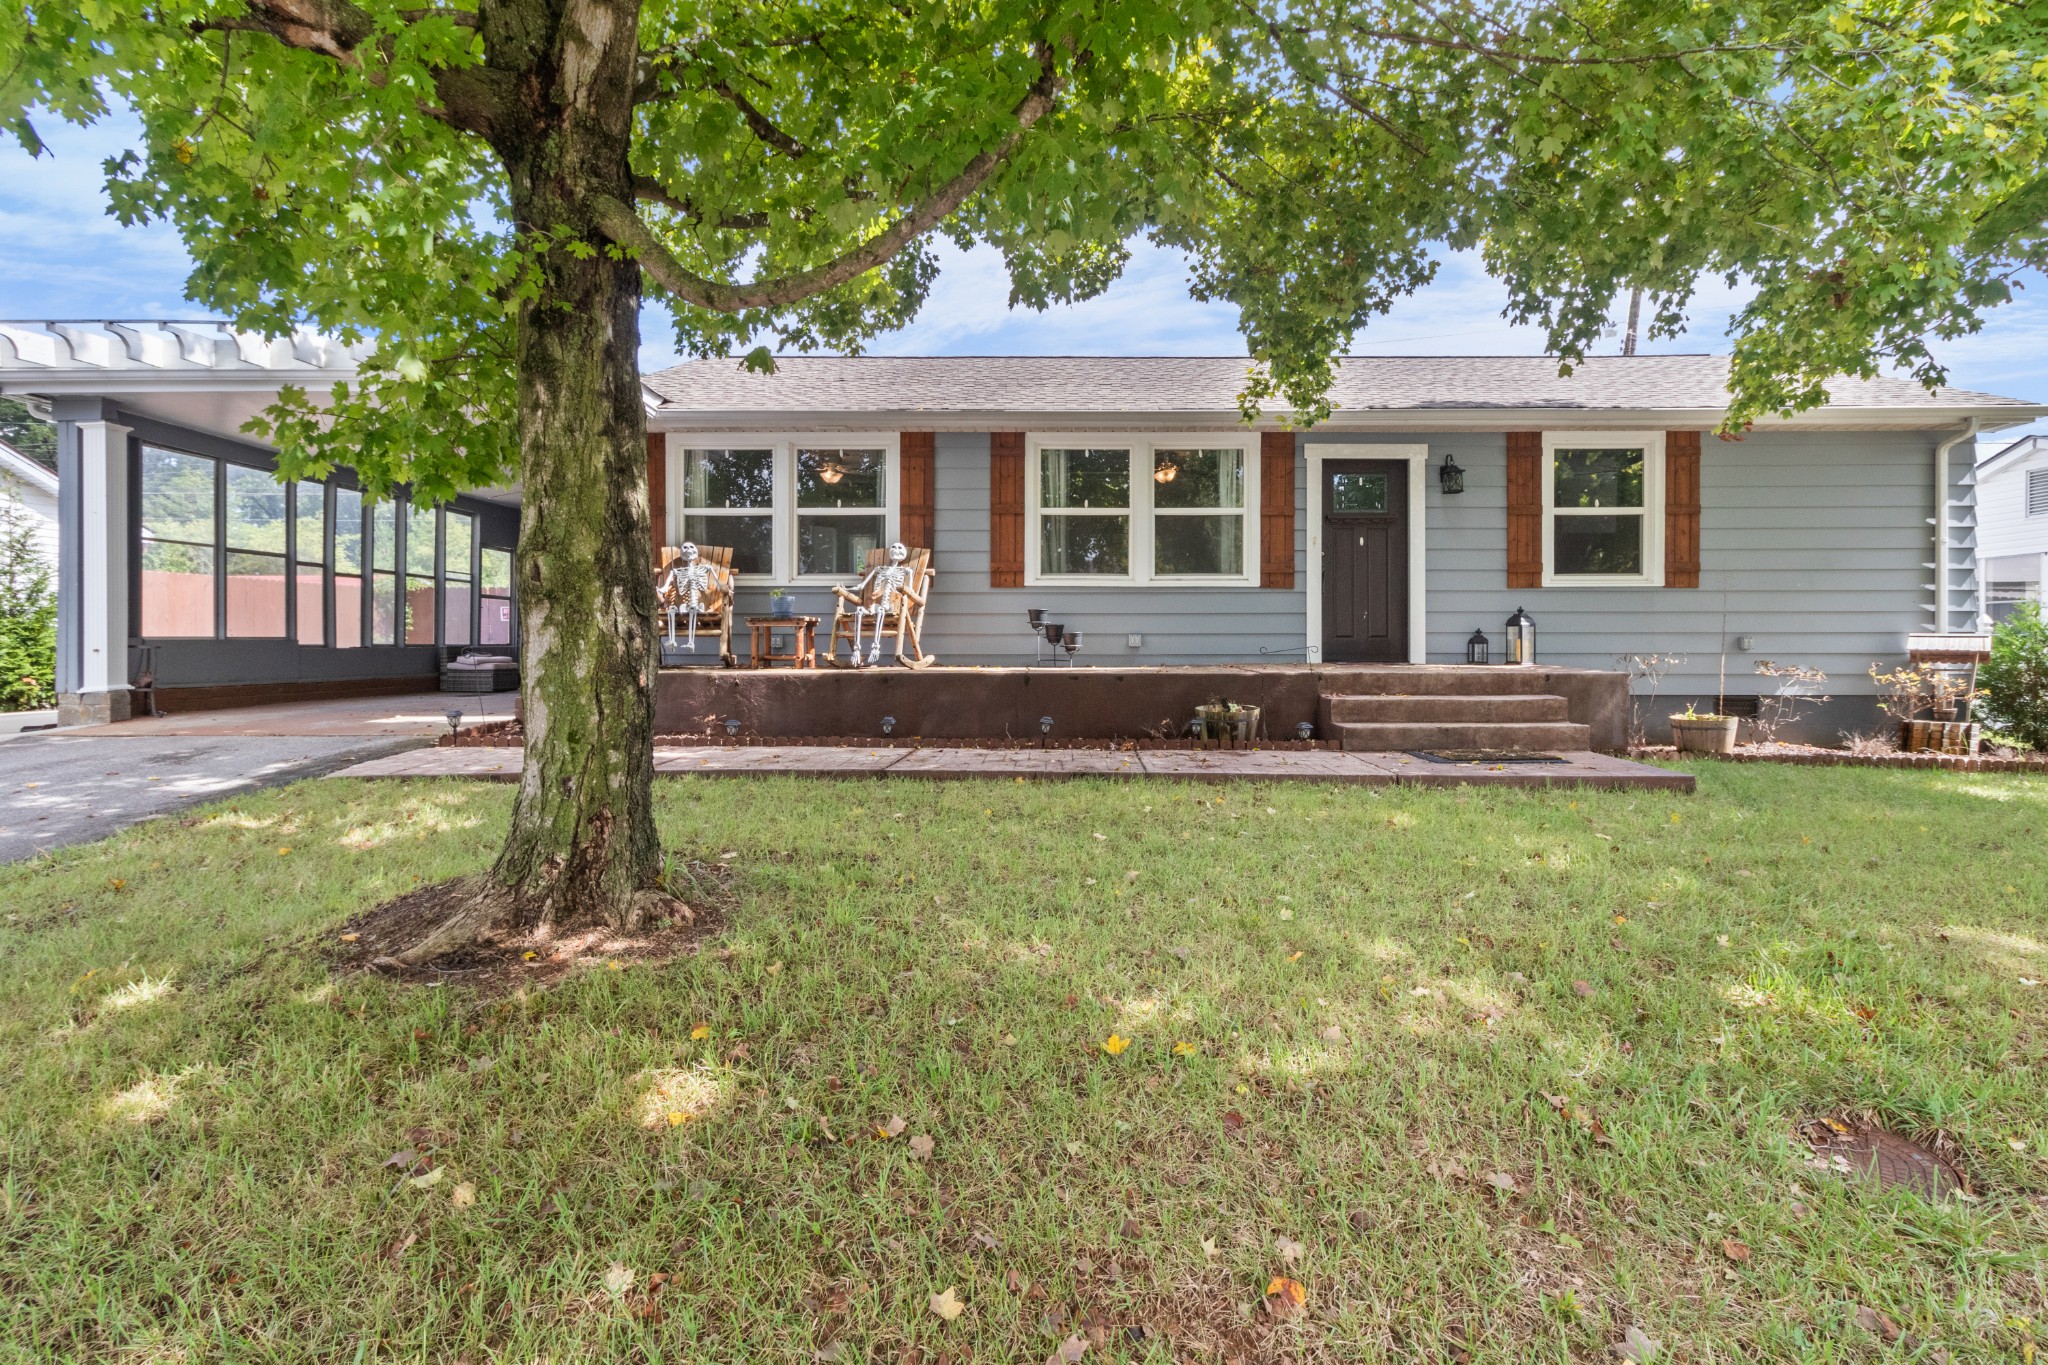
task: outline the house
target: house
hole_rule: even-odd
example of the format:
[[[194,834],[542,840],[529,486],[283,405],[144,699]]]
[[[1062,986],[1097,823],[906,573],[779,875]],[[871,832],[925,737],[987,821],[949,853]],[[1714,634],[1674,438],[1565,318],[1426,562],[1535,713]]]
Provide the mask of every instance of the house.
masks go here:
[[[55,473],[5,441],[0,441],[0,499],[31,527],[33,543],[55,577],[57,567],[58,543],[58,483]]]
[[[1976,496],[1978,523],[1978,576],[1984,587],[1984,610],[1992,621],[2002,620],[2021,601],[2043,602],[2044,585],[2048,585],[2048,438],[2032,434],[1996,450],[1978,463],[1976,470]]]
[[[645,376],[654,542],[730,546],[742,612],[766,611],[772,587],[792,592],[800,612],[830,616],[830,586],[853,576],[868,548],[898,539],[932,548],[937,571],[923,636],[944,665],[1033,665],[1042,643],[1024,624],[1038,607],[1085,636],[1078,666],[1461,665],[1476,634],[1500,662],[1508,617],[1533,617],[1538,664],[1615,671],[1628,656],[1671,656],[1657,707],[1756,694],[1758,659],[1823,667],[1835,698],[1813,724],[1824,736],[1877,723],[1867,666],[1901,659],[1909,631],[1970,629],[1979,617],[1966,440],[2048,415],[2020,400],[1885,379],[1837,381],[1830,406],[1720,441],[1728,362],[1710,355],[1591,358],[1566,376],[1546,357],[1347,358],[1338,369],[1331,420],[1298,432],[1277,411],[1246,427],[1237,413],[1244,359],[1123,357],[787,358],[765,376],[726,360],[697,361]],[[67,579],[62,688],[79,715],[113,712],[145,648],[165,689],[211,689],[212,698],[419,685],[434,671],[434,647],[508,637],[518,493],[484,489],[435,510],[364,507],[350,474],[281,488],[264,477],[271,455],[238,429],[286,381],[316,392],[353,373],[350,355],[314,336],[267,343],[211,324],[0,325],[0,391],[36,396],[60,421],[60,459],[83,473],[64,509],[87,576]]]

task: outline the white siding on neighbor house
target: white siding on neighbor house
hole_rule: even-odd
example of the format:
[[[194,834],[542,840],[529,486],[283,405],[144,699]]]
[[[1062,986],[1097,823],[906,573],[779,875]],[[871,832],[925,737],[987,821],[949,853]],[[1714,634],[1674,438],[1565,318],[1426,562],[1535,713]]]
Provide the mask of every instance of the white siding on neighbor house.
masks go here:
[[[1928,628],[1932,620],[1933,450],[1939,437],[1932,433],[1818,432],[1754,435],[1740,442],[1702,440],[1700,588],[1506,588],[1506,436],[1350,435],[1315,432],[1305,439],[1353,444],[1428,441],[1433,465],[1451,451],[1465,471],[1465,493],[1447,497],[1429,480],[1427,547],[1429,661],[1458,662],[1474,627],[1485,630],[1499,658],[1505,619],[1520,606],[1536,621],[1539,661],[1611,669],[1624,652],[1686,655],[1662,683],[1665,695],[1714,694],[1724,641],[1729,696],[1772,690],[1752,672],[1759,658],[1820,667],[1836,695],[1870,694],[1869,664],[1901,660],[1906,633]],[[1951,597],[1960,619],[1975,603],[1968,524],[1969,465],[1960,457],[1950,465],[1958,508]],[[1750,653],[1737,652],[1733,641],[1744,634],[1755,639]]]
[[[2034,584],[2034,598],[2041,597],[2044,576],[2048,576],[2048,509],[2030,514],[2030,478],[2035,494],[2048,479],[2048,441],[2036,440],[2030,450],[2009,456],[1987,472],[1979,465],[1978,501],[1980,578],[1987,582]]]
[[[25,470],[16,471],[5,461],[0,461],[0,498],[8,501],[27,517],[34,529],[35,542],[54,576],[57,568],[58,512],[56,494],[42,486],[40,481]]]

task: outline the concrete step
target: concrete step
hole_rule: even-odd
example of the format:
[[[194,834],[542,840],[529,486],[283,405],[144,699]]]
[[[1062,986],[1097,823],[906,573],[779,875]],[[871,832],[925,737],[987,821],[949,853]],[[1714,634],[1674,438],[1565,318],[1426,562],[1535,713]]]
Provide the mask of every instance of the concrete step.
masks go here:
[[[1504,723],[1534,723],[1570,720],[1568,700],[1553,694],[1530,693],[1524,694],[1428,695],[1385,694],[1323,696],[1320,719],[1327,725],[1357,722]]]
[[[1328,665],[1317,676],[1320,691],[1335,695],[1383,695],[1390,694],[1456,696],[1555,693],[1560,672],[1539,666],[1393,665],[1358,666]]]
[[[1584,750],[1590,747],[1590,729],[1587,725],[1557,721],[1528,723],[1500,722],[1468,724],[1421,722],[1344,722],[1331,727],[1343,750],[1351,752],[1392,752],[1416,750],[1475,749],[1537,750],[1550,752]]]

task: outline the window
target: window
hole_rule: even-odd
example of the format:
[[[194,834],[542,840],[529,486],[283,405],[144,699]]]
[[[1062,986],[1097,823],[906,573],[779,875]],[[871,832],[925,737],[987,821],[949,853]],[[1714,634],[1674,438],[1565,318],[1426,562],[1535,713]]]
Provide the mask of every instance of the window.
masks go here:
[[[485,645],[509,645],[513,638],[511,589],[512,573],[512,554],[509,550],[486,546],[481,551],[481,610],[479,643]]]
[[[226,551],[225,634],[231,638],[274,638],[286,635],[286,490],[266,471],[228,464],[225,468]]]
[[[217,462],[144,445],[141,454],[141,634],[146,638],[214,637],[216,621]]]
[[[397,519],[395,505],[386,500],[371,507],[368,530],[371,554],[371,644],[390,645],[397,643],[398,604],[397,589]]]
[[[406,563],[404,642],[409,645],[432,645],[436,643],[436,599],[435,570],[437,553],[436,530],[437,513],[432,507],[424,509],[406,503],[406,536],[404,554]]]
[[[334,643],[337,648],[361,647],[364,643],[364,530],[362,494],[357,490],[336,487],[334,492]]]
[[[473,517],[460,512],[446,511],[444,515],[444,604],[445,622],[443,644],[466,646],[471,642],[471,621],[475,598],[472,579]]]
[[[1049,435],[1028,440],[1031,527],[1027,536],[1027,581],[1148,583],[1191,579],[1243,584],[1256,555],[1255,526],[1248,511],[1255,494],[1256,466],[1246,445],[1206,436],[1107,439]]]
[[[863,571],[868,552],[888,544],[896,529],[897,436],[893,434],[778,435],[740,434],[669,436],[667,538],[671,545],[688,540],[707,546],[731,547],[735,575],[758,582],[842,581]]]
[[[2027,517],[2048,516],[2048,469],[2029,471],[2027,481]]]
[[[682,539],[697,543],[732,547],[734,573],[766,576],[774,574],[774,452],[766,448],[747,449],[695,449],[684,451],[682,483]]]
[[[317,646],[326,644],[326,624],[324,571],[327,531],[327,490],[325,484],[300,482],[292,486],[295,515],[294,537],[296,638],[300,644]]]
[[[1660,585],[1663,581],[1662,536],[1662,475],[1663,441],[1661,433],[1546,433],[1545,521],[1547,536],[1543,582],[1550,584]]]
[[[1244,572],[1245,497],[1244,488],[1245,452],[1239,448],[1163,448],[1153,452],[1154,577],[1240,575]]]
[[[819,574],[845,576],[863,572],[867,553],[886,543],[886,452],[880,449],[798,448],[795,455],[796,485],[797,575]]]

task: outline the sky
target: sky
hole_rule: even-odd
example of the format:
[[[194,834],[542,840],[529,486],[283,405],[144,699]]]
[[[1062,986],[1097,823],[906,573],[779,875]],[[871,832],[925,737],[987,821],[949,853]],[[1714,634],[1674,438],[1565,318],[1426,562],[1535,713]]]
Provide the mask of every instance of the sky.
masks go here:
[[[33,160],[10,141],[0,141],[0,319],[160,319],[205,317],[207,312],[185,298],[183,284],[191,265],[173,228],[162,224],[125,228],[108,215],[102,161],[136,144],[139,129],[131,117],[115,116],[84,130],[46,119],[38,125],[51,151]],[[965,251],[940,243],[941,275],[917,321],[870,344],[874,354],[1114,354],[1243,355],[1234,308],[1197,302],[1187,294],[1185,261],[1177,253],[1141,243],[1122,279],[1098,299],[1039,312],[1007,307],[1007,280],[998,255],[988,247]],[[1541,354],[1542,334],[1502,318],[1507,294],[1470,253],[1446,253],[1434,282],[1371,323],[1351,344],[1354,354]],[[2036,281],[2037,288],[1990,314],[1982,332],[1935,348],[1956,386],[2040,401],[2048,400],[2048,281]],[[1724,352],[1728,320],[1743,300],[1719,281],[1705,281],[1693,302],[1684,335],[1642,344],[1645,352]],[[643,319],[641,365],[650,371],[674,363],[676,354],[665,314],[651,308]],[[1987,452],[2021,433],[1992,437]]]

